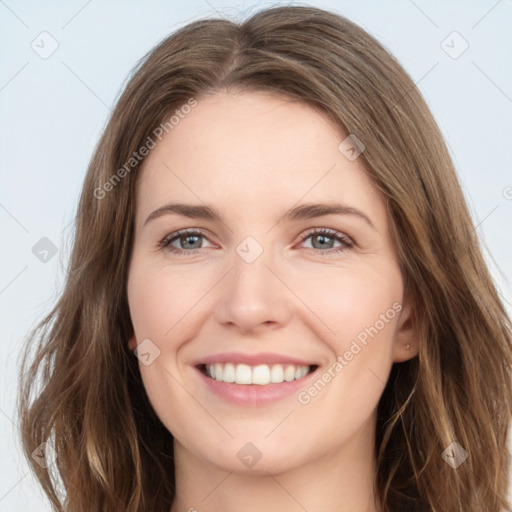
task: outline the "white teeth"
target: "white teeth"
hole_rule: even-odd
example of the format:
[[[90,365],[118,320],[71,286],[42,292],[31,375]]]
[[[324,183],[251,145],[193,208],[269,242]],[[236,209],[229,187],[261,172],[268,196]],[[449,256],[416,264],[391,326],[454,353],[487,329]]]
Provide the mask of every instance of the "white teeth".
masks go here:
[[[311,367],[304,365],[275,364],[270,366],[265,364],[254,366],[252,367],[246,364],[222,363],[206,364],[206,374],[217,381],[247,385],[259,385],[263,386],[272,383],[276,383],[289,382],[303,378],[309,373]]]
[[[285,370],[284,373],[284,380],[288,382],[290,382],[294,380],[295,378],[295,367],[291,365],[288,365]]]
[[[216,365],[215,363],[215,379],[221,381],[223,380],[223,365],[217,363]]]
[[[283,366],[281,365],[273,365],[271,371],[271,382],[274,383],[280,383],[284,381],[284,373]]]
[[[235,367],[232,363],[228,363],[224,365],[223,377],[223,381],[228,383],[232,383],[235,382]]]
[[[263,385],[267,385],[270,381],[270,368],[266,365],[259,365],[254,367],[252,373],[252,384]]]
[[[251,371],[251,366],[243,364],[236,365],[235,374],[235,382],[238,384],[252,384]]]

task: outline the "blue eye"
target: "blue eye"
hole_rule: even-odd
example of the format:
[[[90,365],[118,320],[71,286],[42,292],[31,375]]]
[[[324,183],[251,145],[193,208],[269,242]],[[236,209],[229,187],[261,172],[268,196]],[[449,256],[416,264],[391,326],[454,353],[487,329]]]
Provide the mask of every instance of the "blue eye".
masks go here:
[[[312,246],[308,248],[316,253],[327,255],[344,251],[353,247],[353,242],[346,236],[333,230],[316,228],[301,237],[302,244],[308,239],[312,239]],[[208,240],[202,231],[193,229],[184,229],[168,235],[158,243],[158,247],[163,250],[178,254],[196,254],[202,247],[204,240]],[[340,245],[335,246],[336,242]]]
[[[160,248],[179,253],[195,253],[198,249],[202,248],[201,245],[202,240],[206,238],[202,232],[195,230],[186,230],[181,230],[165,237],[159,244]],[[177,241],[180,247],[177,247],[172,244]]]
[[[327,255],[344,251],[344,250],[353,248],[353,242],[347,237],[335,231],[327,229],[316,229],[302,236],[302,243],[309,239],[313,240],[311,250],[320,249],[315,252],[319,252],[323,255]],[[333,247],[336,242],[340,244],[338,247]],[[313,243],[319,246],[314,248]]]

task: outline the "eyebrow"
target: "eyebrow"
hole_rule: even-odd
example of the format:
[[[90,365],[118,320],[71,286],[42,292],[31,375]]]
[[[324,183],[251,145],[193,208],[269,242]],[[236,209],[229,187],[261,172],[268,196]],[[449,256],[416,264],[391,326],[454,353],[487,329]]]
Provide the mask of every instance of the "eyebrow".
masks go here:
[[[358,217],[366,222],[372,229],[377,230],[369,217],[360,210],[354,207],[337,203],[318,204],[314,203],[306,203],[293,208],[288,211],[282,216],[281,220],[289,221],[310,219],[328,215],[350,215]],[[190,218],[224,222],[224,220],[219,212],[215,208],[205,205],[194,205],[179,203],[168,203],[153,211],[145,220],[144,225],[156,218],[166,215],[175,214]]]

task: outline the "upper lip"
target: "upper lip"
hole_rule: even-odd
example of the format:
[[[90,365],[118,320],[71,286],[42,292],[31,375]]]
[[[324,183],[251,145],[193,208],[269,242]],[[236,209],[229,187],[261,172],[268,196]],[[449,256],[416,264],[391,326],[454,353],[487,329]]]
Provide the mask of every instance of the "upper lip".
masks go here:
[[[260,364],[285,364],[307,366],[313,365],[314,363],[310,361],[306,361],[286,355],[271,353],[256,353],[252,354],[235,352],[230,352],[228,353],[221,353],[201,358],[193,363],[194,366],[205,365],[220,363],[246,364],[252,366]]]

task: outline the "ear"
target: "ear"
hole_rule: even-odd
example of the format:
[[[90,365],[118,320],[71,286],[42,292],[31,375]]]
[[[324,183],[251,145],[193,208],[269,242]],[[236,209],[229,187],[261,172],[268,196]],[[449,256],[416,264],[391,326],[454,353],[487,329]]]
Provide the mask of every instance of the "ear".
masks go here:
[[[407,301],[400,314],[394,349],[394,353],[393,362],[403,362],[411,359],[417,356],[419,351],[419,341],[415,325],[413,310],[409,302]]]
[[[132,352],[136,349],[137,345],[135,334],[133,334],[128,341],[128,347]]]

